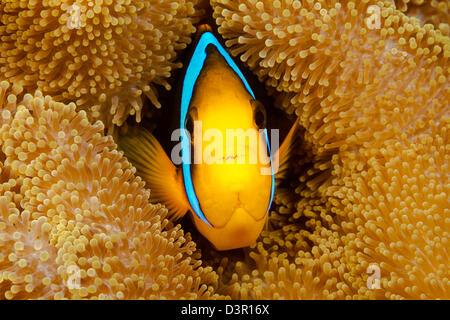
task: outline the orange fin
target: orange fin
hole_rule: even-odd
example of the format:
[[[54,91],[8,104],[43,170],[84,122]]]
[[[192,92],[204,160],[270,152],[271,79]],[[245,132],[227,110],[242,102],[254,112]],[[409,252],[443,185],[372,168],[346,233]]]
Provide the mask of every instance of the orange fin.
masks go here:
[[[134,133],[119,137],[119,147],[123,150],[125,155],[128,159],[137,169],[137,174],[143,178],[150,190],[150,201],[153,203],[161,203],[165,205],[169,212],[169,217],[175,220],[183,217],[190,208],[190,206],[185,192],[182,175],[177,173],[177,169],[166,154],[159,142],[150,132],[143,128],[139,128],[134,135]]]
[[[212,29],[210,25],[206,24],[202,24],[198,26],[197,27],[197,33],[200,34],[204,33],[205,32],[212,32]]]
[[[279,167],[277,172],[275,175],[275,183],[277,187],[281,180],[285,179],[289,171],[289,163],[294,153],[294,151],[299,142],[297,135],[299,128],[299,123],[298,119],[296,119],[285,139],[278,150],[275,153],[275,159],[278,160]]]

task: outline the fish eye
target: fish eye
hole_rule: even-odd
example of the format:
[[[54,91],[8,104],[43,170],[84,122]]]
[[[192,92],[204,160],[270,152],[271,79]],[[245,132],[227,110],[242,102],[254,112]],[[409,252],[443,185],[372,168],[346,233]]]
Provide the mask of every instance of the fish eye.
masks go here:
[[[189,114],[191,113],[187,114],[185,121],[185,127],[188,132],[192,135],[194,128],[194,123],[191,114]]]
[[[197,107],[193,106],[191,106],[189,111],[186,116],[185,123],[185,128],[191,135],[191,137],[193,137],[194,131],[194,122],[198,117],[198,112]]]
[[[260,128],[265,128],[266,126],[266,112],[264,106],[257,100],[252,100],[250,101],[253,108],[253,113],[255,124]]]

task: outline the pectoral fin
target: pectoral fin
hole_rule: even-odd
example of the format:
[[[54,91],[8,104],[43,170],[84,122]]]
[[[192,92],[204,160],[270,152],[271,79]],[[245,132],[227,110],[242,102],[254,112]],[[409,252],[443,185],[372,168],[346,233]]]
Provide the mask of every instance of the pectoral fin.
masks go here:
[[[282,180],[286,178],[289,170],[289,164],[292,157],[295,149],[298,145],[299,140],[297,136],[299,129],[299,122],[297,118],[296,120],[282,144],[280,148],[276,151],[274,156],[276,161],[278,161],[279,168],[275,176],[276,185],[278,185]]]
[[[150,200],[154,203],[161,203],[165,205],[169,212],[169,216],[175,220],[184,216],[190,207],[187,199],[181,174],[178,174],[177,169],[168,157],[162,147],[153,135],[144,128],[139,128],[136,132],[119,138],[119,147],[124,151],[125,155],[137,170],[137,174],[143,178],[150,190]]]

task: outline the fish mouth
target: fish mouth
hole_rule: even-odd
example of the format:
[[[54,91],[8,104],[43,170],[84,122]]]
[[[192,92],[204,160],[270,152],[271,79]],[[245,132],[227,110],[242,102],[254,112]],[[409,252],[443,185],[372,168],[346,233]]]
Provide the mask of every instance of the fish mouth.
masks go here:
[[[245,160],[247,159],[251,162],[248,164],[254,164],[258,162],[261,157],[260,153],[259,148],[251,145],[246,145],[246,146],[237,150],[232,151],[224,150],[217,155],[206,154],[202,154],[201,158],[205,163],[210,164],[215,164],[230,163],[228,164],[236,163],[237,160],[239,164],[246,164]],[[255,159],[255,163],[251,159]],[[241,162],[242,159],[245,162]],[[270,154],[267,155],[270,157]]]
[[[213,163],[217,163],[217,161],[224,161],[237,160],[244,159],[245,161],[246,157],[252,158],[251,157],[252,152],[256,152],[257,149],[250,147],[249,147],[243,152],[241,152],[237,154],[229,155],[221,157],[217,157]]]
[[[240,155],[234,154],[236,155],[231,155],[220,157],[213,158],[208,161],[207,162],[207,163],[212,164],[217,164],[228,163],[232,160],[245,159],[245,154]]]
[[[230,160],[235,159],[244,158],[244,155],[229,155],[231,156],[226,156],[221,159],[225,160]]]

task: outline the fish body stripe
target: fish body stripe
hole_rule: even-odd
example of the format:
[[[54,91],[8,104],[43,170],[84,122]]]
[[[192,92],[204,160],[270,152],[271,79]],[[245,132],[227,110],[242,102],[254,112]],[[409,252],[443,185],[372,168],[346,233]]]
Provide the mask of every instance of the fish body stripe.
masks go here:
[[[206,32],[201,35],[187,68],[183,83],[182,92],[180,114],[181,143],[182,171],[185,189],[191,207],[199,218],[208,225],[212,227],[214,226],[207,220],[200,207],[199,201],[196,195],[194,188],[191,174],[190,155],[190,141],[187,136],[185,124],[190,102],[192,98],[194,86],[200,73],[203,68],[205,60],[207,56],[206,49],[208,45],[214,45],[229,65],[239,77],[242,81],[247,90],[255,100],[255,97],[253,92],[244,76],[236,64],[219,42],[211,32]],[[275,189],[275,178],[273,168],[267,129],[264,132],[269,151],[272,174],[271,196],[266,215],[269,211],[272,203]]]

